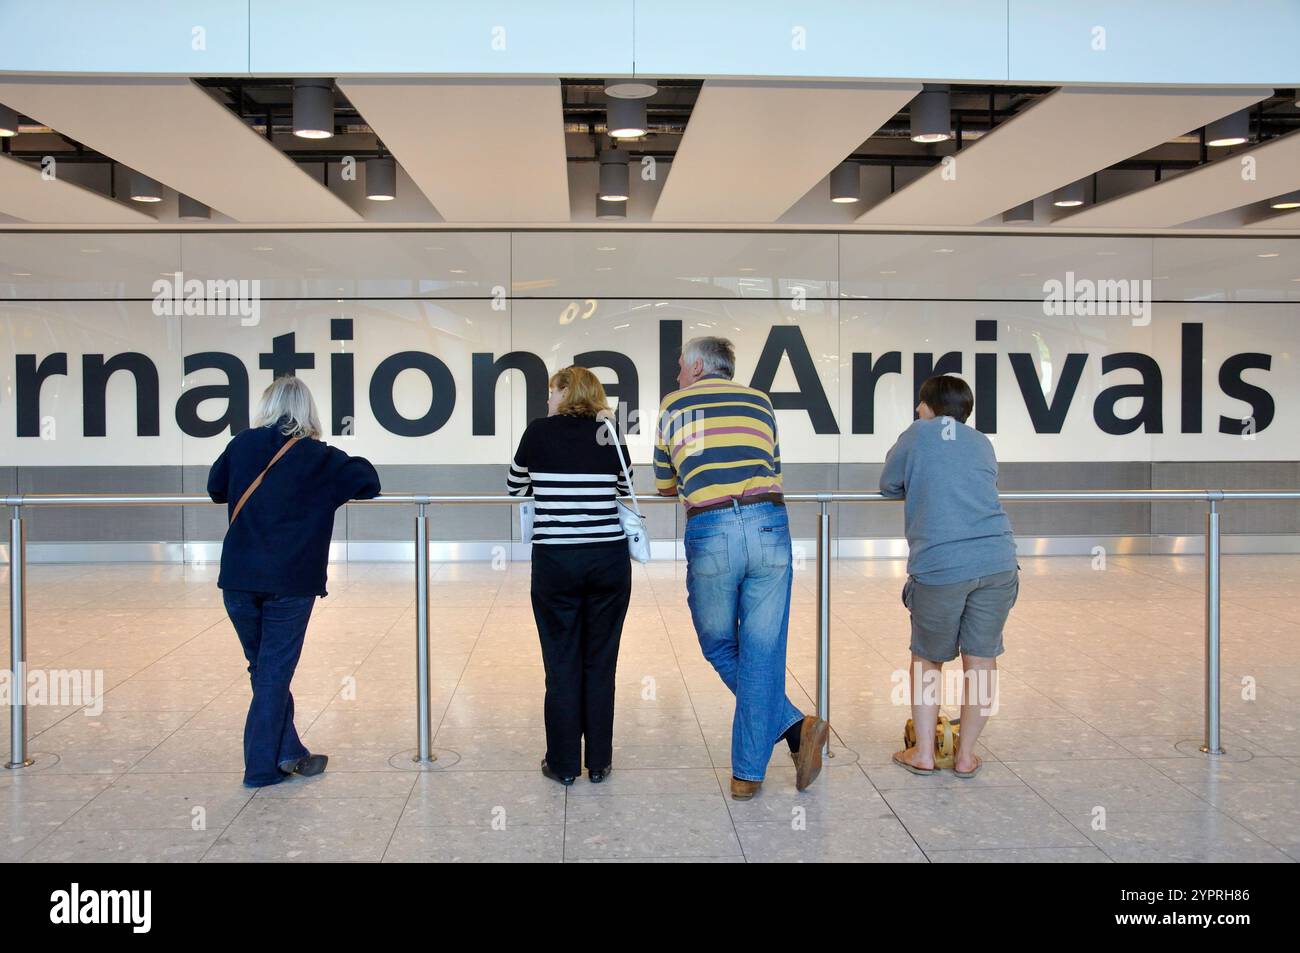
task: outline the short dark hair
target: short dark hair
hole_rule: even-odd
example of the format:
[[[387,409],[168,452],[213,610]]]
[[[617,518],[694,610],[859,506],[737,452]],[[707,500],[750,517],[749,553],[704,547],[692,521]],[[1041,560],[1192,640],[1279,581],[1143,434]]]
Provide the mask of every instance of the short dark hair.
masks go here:
[[[928,378],[922,385],[919,392],[919,400],[927,405],[934,413],[936,417],[952,417],[965,424],[973,408],[974,400],[970,386],[962,379],[951,375],[941,375]]]

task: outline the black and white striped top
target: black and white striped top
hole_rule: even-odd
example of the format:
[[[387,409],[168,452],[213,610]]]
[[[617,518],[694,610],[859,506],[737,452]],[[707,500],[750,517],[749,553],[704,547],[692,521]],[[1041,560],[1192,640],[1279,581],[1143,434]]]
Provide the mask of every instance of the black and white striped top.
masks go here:
[[[535,497],[534,544],[578,545],[617,542],[626,539],[618,519],[616,496],[627,496],[630,490],[622,474],[618,453],[604,424],[592,418],[561,415],[534,420],[523,433],[507,477],[507,490],[511,495]]]

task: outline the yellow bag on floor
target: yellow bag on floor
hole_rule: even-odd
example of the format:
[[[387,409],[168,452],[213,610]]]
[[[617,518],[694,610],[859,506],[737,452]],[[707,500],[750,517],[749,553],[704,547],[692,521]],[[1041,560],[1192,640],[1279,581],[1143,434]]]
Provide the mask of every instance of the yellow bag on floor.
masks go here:
[[[959,737],[960,719],[950,720],[947,716],[940,714],[936,725],[935,762],[936,767],[949,769],[953,767]],[[917,738],[913,720],[909,718],[905,725],[903,742],[905,748],[916,747]]]

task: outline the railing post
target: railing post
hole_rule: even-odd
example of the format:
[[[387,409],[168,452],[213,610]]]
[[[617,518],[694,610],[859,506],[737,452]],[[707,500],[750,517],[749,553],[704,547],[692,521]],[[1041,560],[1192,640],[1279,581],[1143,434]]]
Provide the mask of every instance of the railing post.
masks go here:
[[[427,764],[437,760],[432,751],[432,717],[430,691],[431,680],[429,629],[429,532],[425,503],[418,503],[415,527],[416,616],[417,677],[417,753],[414,760],[418,763]]]
[[[817,658],[817,716],[829,722],[830,689],[830,580],[831,558],[831,519],[828,500],[823,498],[820,502],[817,542],[817,627],[818,635]],[[823,755],[830,756],[829,737]]]
[[[26,767],[33,763],[27,751],[26,644],[25,615],[25,532],[21,505],[14,505],[11,509],[9,544],[10,598],[10,665],[12,680],[10,723],[10,756],[4,767],[11,769]]]
[[[1217,498],[1211,495],[1206,521],[1205,556],[1205,687],[1204,693],[1205,716],[1205,738],[1200,750],[1206,754],[1219,755],[1225,753],[1221,745],[1220,698],[1220,514],[1217,508]]]

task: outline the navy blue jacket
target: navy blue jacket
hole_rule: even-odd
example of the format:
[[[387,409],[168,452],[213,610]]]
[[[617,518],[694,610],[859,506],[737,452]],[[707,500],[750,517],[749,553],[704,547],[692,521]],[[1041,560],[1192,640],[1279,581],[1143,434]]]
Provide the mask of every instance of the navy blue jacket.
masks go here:
[[[223,546],[218,587],[280,595],[326,595],[326,567],[336,509],[351,499],[371,499],[380,493],[379,477],[370,462],[313,439],[302,439],[286,453],[267,474],[228,529]],[[247,429],[234,437],[211,468],[207,490],[213,502],[228,504],[228,517],[244,492],[288,438],[276,426]]]

